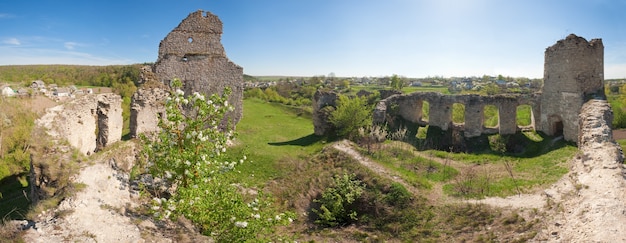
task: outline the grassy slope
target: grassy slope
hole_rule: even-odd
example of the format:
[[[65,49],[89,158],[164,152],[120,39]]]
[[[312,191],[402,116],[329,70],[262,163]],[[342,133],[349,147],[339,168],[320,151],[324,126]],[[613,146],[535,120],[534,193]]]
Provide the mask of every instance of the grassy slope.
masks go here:
[[[313,135],[313,125],[310,119],[298,116],[281,105],[269,103],[256,99],[244,99],[244,116],[237,126],[238,135],[235,147],[229,152],[235,157],[245,154],[248,158],[248,162],[239,167],[242,175],[241,181],[256,185],[263,184],[272,179],[278,178],[283,176],[280,166],[281,160],[293,157],[299,158],[308,157],[322,149],[323,143],[320,137]]]

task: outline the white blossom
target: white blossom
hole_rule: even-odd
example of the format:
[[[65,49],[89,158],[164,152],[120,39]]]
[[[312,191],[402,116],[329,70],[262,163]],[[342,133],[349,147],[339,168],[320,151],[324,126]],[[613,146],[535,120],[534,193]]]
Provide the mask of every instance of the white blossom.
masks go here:
[[[248,224],[248,222],[244,221],[237,221],[236,223],[235,221],[235,226],[238,227],[242,228],[246,228]]]

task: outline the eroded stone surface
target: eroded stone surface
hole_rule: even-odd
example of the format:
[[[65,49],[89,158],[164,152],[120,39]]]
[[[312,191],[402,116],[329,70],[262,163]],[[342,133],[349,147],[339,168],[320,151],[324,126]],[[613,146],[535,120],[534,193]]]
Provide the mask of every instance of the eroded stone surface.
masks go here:
[[[47,110],[46,114],[36,121],[37,125],[45,128],[48,134],[56,139],[66,140],[72,146],[76,148],[83,154],[88,155],[96,151],[97,148],[102,148],[121,139],[123,122],[122,118],[121,97],[115,94],[100,94],[96,95],[87,95]]]

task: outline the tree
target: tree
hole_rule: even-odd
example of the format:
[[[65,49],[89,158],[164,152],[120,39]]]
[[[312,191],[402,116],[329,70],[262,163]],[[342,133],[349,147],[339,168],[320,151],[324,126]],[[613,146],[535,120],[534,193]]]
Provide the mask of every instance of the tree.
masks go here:
[[[401,90],[404,86],[404,82],[399,76],[395,74],[391,77],[390,84],[392,89],[397,90]]]
[[[371,125],[372,121],[372,107],[368,103],[366,97],[356,97],[351,99],[347,96],[341,95],[339,98],[336,110],[331,113],[330,118],[330,122],[334,125],[337,130],[337,134],[341,137],[351,138],[357,134],[359,128]]]
[[[171,193],[170,197],[161,197],[162,193],[156,192],[152,202],[152,209],[156,218],[163,219],[184,216],[199,226],[204,234],[212,236],[217,242],[272,241],[275,226],[289,223],[295,216],[290,213],[277,213],[271,206],[271,200],[260,193],[258,197],[251,195],[244,195],[231,174],[235,171],[235,167],[245,161],[245,156],[239,160],[232,161],[226,156],[227,142],[235,136],[228,126],[221,129],[217,129],[226,112],[233,111],[227,100],[230,90],[226,89],[222,95],[213,94],[208,99],[196,92],[187,98],[179,88],[183,85],[177,78],[172,84],[176,91],[171,94],[166,103],[166,112],[165,119],[159,122],[160,131],[156,138],[142,137],[145,144],[143,152],[149,170],[154,177],[162,178],[170,187],[166,190]]]

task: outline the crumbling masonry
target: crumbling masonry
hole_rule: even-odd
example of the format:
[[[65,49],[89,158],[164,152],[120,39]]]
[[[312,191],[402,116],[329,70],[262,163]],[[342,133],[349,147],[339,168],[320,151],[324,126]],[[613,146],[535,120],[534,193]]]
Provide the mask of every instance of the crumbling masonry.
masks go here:
[[[426,126],[435,127],[443,131],[453,131],[462,133],[464,138],[471,138],[480,136],[484,134],[512,134],[524,129],[535,129],[550,135],[563,135],[565,140],[574,142],[578,141],[579,127],[578,115],[584,102],[595,96],[604,97],[603,80],[603,47],[601,39],[594,39],[588,42],[583,38],[572,34],[545,50],[544,84],[540,93],[528,95],[500,95],[490,96],[468,95],[446,95],[430,92],[393,95],[380,101],[375,108],[373,118],[375,124],[383,124],[393,120],[400,120],[411,127]],[[326,106],[334,106],[334,101],[328,94],[318,93],[314,98],[315,133],[319,135],[327,133],[330,126],[327,119],[320,119]],[[519,105],[529,105],[531,109],[531,125],[526,127],[518,126],[516,120],[516,110]],[[499,124],[495,127],[484,127],[484,108],[489,105],[495,106],[499,112]],[[456,124],[452,122],[452,107],[456,102],[465,106],[465,123]],[[429,104],[429,118],[425,119],[422,113],[422,105]]]
[[[46,114],[36,121],[37,125],[46,129],[47,133],[53,138],[68,141],[70,145],[77,149],[83,154],[88,155],[93,153],[111,144],[121,140],[123,123],[121,103],[123,102],[119,95],[108,93],[110,94],[87,95],[76,99],[66,104],[58,106],[48,109]]]
[[[229,97],[229,103],[234,107],[234,111],[226,115],[233,127],[241,119],[243,112],[242,104],[243,94],[243,68],[235,64],[228,59],[221,43],[222,23],[217,16],[200,10],[190,14],[160,42],[158,59],[152,68],[153,75],[146,74],[145,77],[155,76],[156,82],[168,85],[173,79],[178,78],[183,82],[183,89],[187,95],[197,91],[207,96],[216,93],[221,94],[226,87],[230,88],[232,92]],[[159,114],[163,114],[162,95],[167,95],[162,88],[152,86],[141,88],[132,100],[131,129],[131,135],[135,136],[144,132],[156,131]]]

